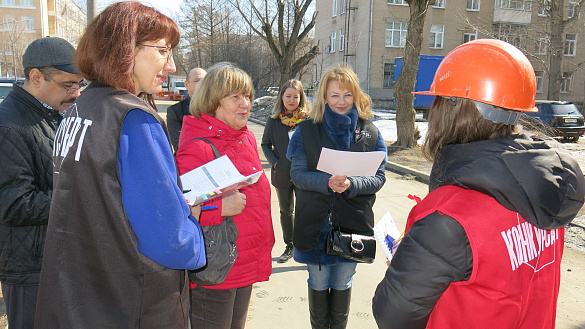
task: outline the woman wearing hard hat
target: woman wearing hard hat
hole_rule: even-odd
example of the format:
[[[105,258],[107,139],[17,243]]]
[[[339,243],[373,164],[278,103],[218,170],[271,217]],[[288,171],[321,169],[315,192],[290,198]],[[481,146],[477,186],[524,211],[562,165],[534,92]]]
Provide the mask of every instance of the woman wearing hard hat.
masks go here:
[[[564,226],[574,218],[583,204],[585,193],[585,180],[579,166],[569,153],[553,140],[526,136],[518,131],[517,124],[522,112],[535,112],[536,81],[532,65],[519,49],[501,40],[480,39],[458,46],[446,56],[439,67],[429,91],[419,93],[437,96],[429,111],[429,125],[424,147],[425,155],[434,161],[429,187],[430,193],[412,209],[407,222],[406,233],[373,299],[373,313],[380,328],[554,328],[560,279],[560,266],[564,242]]]

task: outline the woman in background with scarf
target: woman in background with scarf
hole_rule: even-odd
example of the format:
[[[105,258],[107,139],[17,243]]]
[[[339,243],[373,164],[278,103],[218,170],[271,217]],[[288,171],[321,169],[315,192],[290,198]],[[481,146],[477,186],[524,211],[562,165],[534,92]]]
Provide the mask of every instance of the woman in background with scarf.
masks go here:
[[[286,263],[293,255],[293,225],[294,203],[294,186],[290,177],[291,162],[286,157],[290,137],[298,124],[306,118],[306,113],[310,105],[307,101],[302,84],[299,80],[291,79],[284,84],[280,89],[278,97],[273,109],[271,118],[267,120],[261,143],[262,149],[271,166],[271,181],[276,190],[279,202],[280,218],[284,241],[286,246],[284,253],[279,258],[278,263]]]

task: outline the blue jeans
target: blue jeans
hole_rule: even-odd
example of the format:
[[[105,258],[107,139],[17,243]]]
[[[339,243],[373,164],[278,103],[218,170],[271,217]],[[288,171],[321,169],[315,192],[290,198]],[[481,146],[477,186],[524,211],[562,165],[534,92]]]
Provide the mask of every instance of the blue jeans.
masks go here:
[[[334,265],[315,265],[307,264],[307,269],[309,273],[308,284],[313,290],[323,291],[331,288],[337,290],[345,290],[351,287],[353,278],[357,264],[356,262],[345,262],[341,261]]]

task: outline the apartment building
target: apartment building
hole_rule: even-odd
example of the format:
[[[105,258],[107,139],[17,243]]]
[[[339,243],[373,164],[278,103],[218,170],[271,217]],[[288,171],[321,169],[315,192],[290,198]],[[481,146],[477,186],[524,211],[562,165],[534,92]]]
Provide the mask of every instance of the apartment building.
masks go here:
[[[0,76],[5,77],[15,75],[20,76],[24,73],[21,66],[22,56],[28,44],[39,37],[48,36],[64,38],[76,46],[86,26],[86,14],[84,9],[72,0],[0,0]]]
[[[323,69],[334,63],[346,62],[354,68],[360,80],[363,89],[368,92],[378,107],[392,107],[395,65],[395,58],[403,56],[410,14],[409,7],[405,0],[316,0],[316,9],[319,13],[315,28],[315,38],[319,43],[321,52],[314,61],[315,79],[320,79]],[[548,0],[533,1],[521,0],[435,0],[434,4],[430,5],[427,12],[421,49],[421,55],[443,56],[462,43],[479,38],[498,38],[514,44],[524,51],[532,62],[537,78],[537,99],[546,99],[548,90],[548,43],[550,39],[550,20],[545,9]],[[561,85],[561,99],[583,104],[585,96],[585,40],[578,40],[585,30],[577,0],[564,0],[563,12],[564,20],[576,16],[563,30],[564,47],[561,67],[563,78]]]

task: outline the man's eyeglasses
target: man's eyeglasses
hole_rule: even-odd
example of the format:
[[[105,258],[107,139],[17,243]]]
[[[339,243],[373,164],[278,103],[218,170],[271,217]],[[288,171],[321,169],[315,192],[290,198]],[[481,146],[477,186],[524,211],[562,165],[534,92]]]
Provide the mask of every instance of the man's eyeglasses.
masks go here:
[[[85,81],[83,81],[79,83],[73,83],[69,85],[65,85],[53,79],[50,75],[46,75],[46,77],[47,77],[56,83],[65,90],[67,94],[72,94],[84,87],[88,85],[87,84]],[[72,87],[72,85],[77,85],[77,87]]]
[[[158,49],[160,54],[164,57],[166,57],[166,59],[167,63],[171,61],[172,57],[172,48],[168,46],[158,46],[152,45],[138,44],[138,46],[140,46],[154,48]]]

